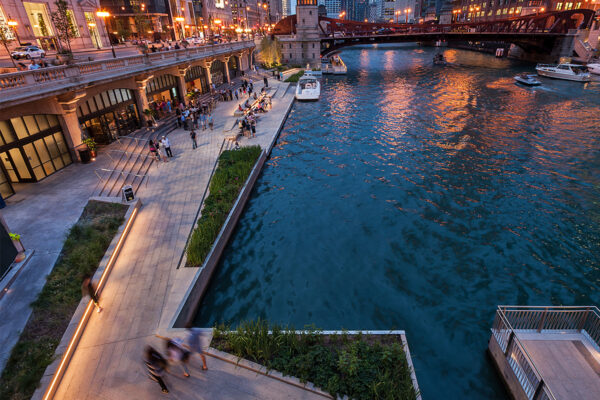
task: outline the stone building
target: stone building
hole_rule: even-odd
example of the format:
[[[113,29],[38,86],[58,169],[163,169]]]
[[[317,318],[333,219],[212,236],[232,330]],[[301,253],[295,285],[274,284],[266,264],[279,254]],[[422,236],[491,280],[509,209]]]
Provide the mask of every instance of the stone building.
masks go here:
[[[55,36],[56,30],[51,18],[51,13],[56,10],[55,2],[51,0],[39,1],[18,1],[0,0],[0,25],[6,26],[9,20],[18,24],[12,26],[11,35],[14,39],[11,46],[16,46],[20,44],[30,44],[39,46],[47,51],[53,51],[61,48]],[[88,48],[104,48],[110,46],[102,18],[95,16],[100,7],[98,0],[67,0],[69,13],[75,33],[75,37],[71,43],[72,50]]]
[[[320,50],[321,46],[320,37],[318,7],[317,0],[298,0],[296,7],[296,33],[288,36],[278,36],[281,44],[282,58],[285,62],[293,64],[309,65],[320,67]]]

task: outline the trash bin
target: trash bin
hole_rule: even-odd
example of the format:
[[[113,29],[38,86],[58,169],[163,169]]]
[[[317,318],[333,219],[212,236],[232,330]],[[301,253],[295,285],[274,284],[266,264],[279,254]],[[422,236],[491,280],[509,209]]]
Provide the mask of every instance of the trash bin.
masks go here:
[[[134,200],[135,198],[132,186],[130,185],[126,185],[122,187],[122,200],[125,202],[130,202]]]
[[[78,149],[79,156],[81,161],[81,163],[89,163],[91,159],[91,155],[90,150],[86,147],[87,148]]]

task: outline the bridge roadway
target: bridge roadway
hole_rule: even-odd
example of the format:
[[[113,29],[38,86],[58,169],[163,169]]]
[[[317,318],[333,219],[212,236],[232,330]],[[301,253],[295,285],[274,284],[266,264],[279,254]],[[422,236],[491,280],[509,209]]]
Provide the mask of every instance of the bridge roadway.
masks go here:
[[[233,55],[253,49],[255,45],[253,41],[241,41],[224,44],[205,46],[176,50],[87,62],[5,74],[0,74],[0,109],[17,105],[35,100],[58,95],[84,88],[127,78],[146,73],[152,73],[167,68],[215,58],[219,56]]]
[[[492,41],[514,43],[527,50],[537,51],[542,51],[550,46],[551,48],[557,39],[564,38],[566,35],[562,33],[550,33],[536,32],[532,33],[518,32],[474,32],[437,32],[403,33],[380,35],[344,36],[336,37],[322,37],[321,39],[323,56],[330,54],[344,47],[355,45],[381,43],[427,42],[434,42],[441,40],[448,42],[483,41],[489,42]]]

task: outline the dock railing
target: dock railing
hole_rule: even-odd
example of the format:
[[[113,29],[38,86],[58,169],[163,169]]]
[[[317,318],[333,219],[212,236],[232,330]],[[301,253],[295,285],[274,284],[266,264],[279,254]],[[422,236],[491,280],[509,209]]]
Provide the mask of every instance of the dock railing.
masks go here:
[[[587,337],[594,346],[600,351],[600,312],[598,308],[593,306],[578,307],[576,306],[570,307],[498,306],[492,329],[492,334],[505,356],[519,383],[527,396],[531,400],[556,400],[555,396],[547,385],[524,346],[518,338],[517,333],[558,331],[568,333],[580,333]]]

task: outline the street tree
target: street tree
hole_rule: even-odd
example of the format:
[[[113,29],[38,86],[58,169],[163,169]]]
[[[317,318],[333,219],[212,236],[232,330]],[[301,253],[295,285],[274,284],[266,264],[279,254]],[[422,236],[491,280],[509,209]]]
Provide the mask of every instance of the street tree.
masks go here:
[[[14,60],[10,55],[9,43],[14,40],[13,35],[9,26],[5,24],[0,24],[0,41],[8,54],[11,60],[14,67],[16,68],[17,66]]]
[[[51,13],[51,18],[56,30],[56,35],[61,44],[61,48],[64,50],[63,44],[65,44],[67,49],[67,53],[72,54],[71,42],[76,36],[76,31],[70,14],[68,8],[68,3],[64,0],[56,0],[55,3],[57,10]]]
[[[132,5],[132,8],[134,16],[134,25],[137,33],[138,39],[141,39],[150,28],[150,24],[147,15],[145,15],[139,5]]]
[[[267,67],[272,67],[280,64],[282,56],[280,44],[277,38],[272,39],[266,35],[261,41],[260,46],[260,50],[259,57],[262,63]]]

